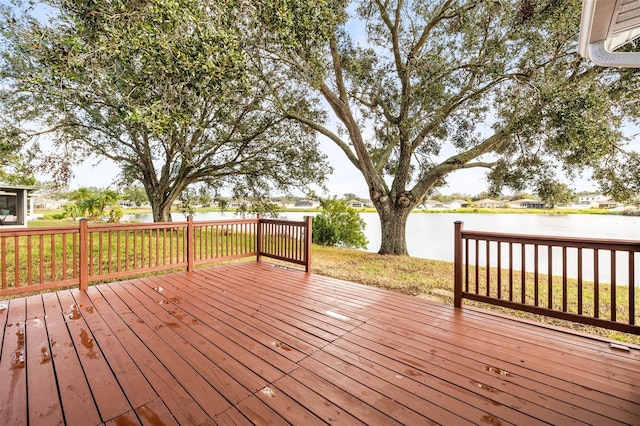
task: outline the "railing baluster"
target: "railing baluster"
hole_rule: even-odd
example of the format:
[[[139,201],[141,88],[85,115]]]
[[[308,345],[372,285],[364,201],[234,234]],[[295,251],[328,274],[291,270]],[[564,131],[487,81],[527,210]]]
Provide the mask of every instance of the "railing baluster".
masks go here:
[[[580,247],[577,254],[578,256],[577,260],[578,268],[578,275],[577,282],[578,290],[577,288],[578,294],[578,314],[582,315],[583,311],[583,285],[582,268],[583,264],[582,259],[582,255],[583,253]]]
[[[39,239],[39,278],[40,282],[44,282],[45,273],[45,269],[44,260],[45,259],[44,252],[44,235],[40,235],[38,241]],[[18,273],[19,265],[19,259],[17,256],[15,265],[16,270],[16,274]],[[19,279],[19,275],[16,275],[15,287],[18,287]],[[16,246],[15,248],[16,252],[16,256],[18,253],[18,239],[16,236]],[[28,243],[30,243],[30,239],[28,239]]]
[[[539,307],[539,245],[535,243],[534,248],[534,305]]]
[[[467,259],[463,258],[463,241],[462,236],[463,222],[457,220],[454,224],[454,307],[458,308],[462,307],[463,277],[463,272],[462,267],[468,265]]]
[[[187,218],[187,231],[185,240],[186,246],[185,250],[187,257],[187,272],[193,272],[195,268],[195,264],[194,253],[196,245],[195,238],[195,228],[192,215]]]
[[[629,268],[628,274],[629,278],[629,286],[628,284],[629,292],[629,322],[631,325],[635,325],[635,284],[635,261],[633,252],[629,252],[629,262],[628,260]]]
[[[0,267],[1,287],[3,290],[7,288],[7,255],[6,257],[7,252],[6,237],[0,237],[1,248],[2,252],[0,254],[0,263],[1,261]]]
[[[501,251],[502,244],[501,242],[497,242],[497,289],[498,299],[502,299],[502,249]]]
[[[117,247],[116,252],[116,272],[120,272],[121,270],[121,232],[117,231],[119,232],[116,232],[116,243]]]
[[[509,241],[509,301],[513,301],[513,274],[514,270],[513,263],[513,243]]]
[[[465,258],[464,256],[465,264],[465,291],[469,293],[469,277],[470,273],[469,268],[470,263],[469,260],[469,250],[470,252],[469,244],[469,240],[465,238]]]
[[[567,275],[567,248],[563,246],[562,249],[562,308],[563,312],[567,312],[568,308],[568,298]]]
[[[145,251],[146,237],[145,239],[146,230],[142,229],[141,228],[139,235],[140,243],[139,241],[140,251],[140,260],[139,265],[140,263],[140,268],[144,268],[145,262]]]
[[[79,260],[79,234],[74,233],[73,236],[73,276],[74,279],[79,279],[79,264],[78,266]]]
[[[486,260],[485,258],[486,264],[486,296],[490,296],[490,280],[491,282],[490,275],[491,270],[490,265],[490,244],[489,240],[485,240],[486,246]]]
[[[128,271],[129,269],[129,261],[130,257],[129,252],[129,230],[124,230],[123,233],[123,238],[124,242],[123,243],[124,251],[123,256],[124,254],[124,260],[122,263],[123,271]]]
[[[113,232],[109,231],[107,233],[107,273],[112,273],[113,271],[113,264],[112,260],[113,256]]]
[[[88,229],[88,222],[85,218],[79,221],[79,238],[78,236],[79,244],[78,250],[79,264],[79,288],[83,291],[87,289],[88,283],[90,263],[92,249],[89,243],[89,239],[90,235]]]
[[[547,305],[549,309],[554,309],[553,302],[553,263],[552,259],[553,253],[553,245],[548,245],[548,260],[547,258],[548,272],[547,274],[548,278],[548,305]]]
[[[138,254],[137,245],[138,247],[137,240],[138,240],[137,235],[137,231],[133,230],[132,234],[133,252],[133,268],[134,270],[138,269],[138,261],[137,263]]]
[[[599,304],[600,299],[599,294],[599,250],[595,248],[594,253],[594,280],[593,284],[594,288],[594,317],[599,318]]]
[[[616,290],[617,284],[617,275],[616,254],[616,250],[611,250],[611,280],[610,284],[611,302],[610,301],[611,307],[611,318],[610,316],[611,321],[616,321],[617,313],[616,314],[617,298]]]
[[[179,263],[178,245],[177,243],[179,235],[179,230],[172,228],[169,231],[170,236],[169,243],[170,241],[169,248],[169,257],[170,263]],[[175,244],[173,243],[175,239]]]
[[[62,267],[63,271],[62,274],[61,279],[64,280],[69,276],[68,272],[67,253],[67,239],[66,241],[67,234],[62,234]]]
[[[231,241],[230,234],[231,234],[230,225],[225,225],[224,229],[225,231],[225,235],[224,233],[225,239],[225,247],[224,256],[230,256],[231,253],[230,248],[230,239]]]
[[[521,303],[526,303],[526,250],[526,246],[523,242],[521,245]]]
[[[103,232],[99,232],[97,233],[98,255],[98,275],[102,275],[103,273],[102,261],[103,259]]]
[[[27,285],[29,286],[33,284],[33,278],[32,257],[31,236],[27,236],[26,241],[27,239]]]
[[[479,241],[477,238],[475,241],[475,293],[478,294],[479,292],[479,271],[480,267],[479,256]]]
[[[150,269],[154,265],[153,252],[154,254],[153,245],[153,239],[154,229],[149,229],[148,232],[148,253],[149,261],[148,265]]]
[[[166,228],[156,229],[156,267],[162,266],[166,266],[166,247],[168,242],[167,239]]]

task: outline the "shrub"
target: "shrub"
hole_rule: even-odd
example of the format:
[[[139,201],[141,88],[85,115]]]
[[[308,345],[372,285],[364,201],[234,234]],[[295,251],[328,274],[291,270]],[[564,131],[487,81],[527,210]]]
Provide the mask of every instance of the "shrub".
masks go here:
[[[356,210],[350,207],[346,201],[334,199],[321,200],[321,204],[323,211],[313,220],[313,242],[317,244],[332,246],[338,246],[354,248],[366,248],[368,243],[363,231],[365,228],[365,223]]]

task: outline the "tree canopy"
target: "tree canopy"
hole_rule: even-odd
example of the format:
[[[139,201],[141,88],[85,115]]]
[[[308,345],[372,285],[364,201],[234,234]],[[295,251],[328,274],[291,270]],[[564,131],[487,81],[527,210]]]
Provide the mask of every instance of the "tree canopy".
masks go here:
[[[40,2],[48,7],[31,8],[31,2],[16,2],[18,6],[2,8],[2,61],[0,65],[0,93],[3,140],[14,140],[19,146],[44,135],[57,146],[54,157],[45,158],[42,164],[64,181],[69,179],[69,163],[89,155],[112,159],[121,169],[122,184],[137,182],[143,185],[157,221],[170,220],[170,206],[189,185],[201,183],[216,189],[227,187],[238,193],[263,196],[273,189],[284,190],[322,181],[328,169],[325,159],[318,151],[315,134],[305,126],[285,121],[279,110],[271,107],[267,98],[268,89],[252,70],[244,49],[247,23],[241,2],[230,0],[176,0],[114,1],[51,0]]]
[[[543,188],[546,199],[553,199],[553,190],[565,191],[556,181],[572,178],[589,168],[604,185],[612,181],[619,194],[630,185],[639,172],[629,170],[624,174],[612,173],[613,168],[623,165],[638,167],[638,160],[619,130],[625,122],[637,122],[638,71],[597,68],[576,54],[581,7],[581,0],[412,0],[313,1],[283,0],[257,2],[256,13],[262,25],[257,58],[273,91],[275,102],[290,119],[305,125],[334,142],[364,177],[381,220],[382,240],[380,254],[406,254],[405,227],[408,214],[431,191],[445,184],[448,175],[462,169],[481,168],[487,170],[489,188],[494,194],[507,187],[516,191]],[[292,103],[278,90],[294,83],[307,102]]]

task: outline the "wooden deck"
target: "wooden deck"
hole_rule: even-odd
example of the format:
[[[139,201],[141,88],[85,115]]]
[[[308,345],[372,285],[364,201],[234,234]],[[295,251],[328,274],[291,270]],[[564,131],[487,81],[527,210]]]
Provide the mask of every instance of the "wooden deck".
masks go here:
[[[0,425],[23,424],[41,425],[142,424],[149,425],[190,424],[372,424],[485,424],[494,425],[519,424],[640,424],[640,349],[612,349],[608,342],[550,329],[469,308],[460,309],[394,293],[259,262],[246,263],[98,285],[86,291],[69,290],[0,302],[1,347],[0,368]]]

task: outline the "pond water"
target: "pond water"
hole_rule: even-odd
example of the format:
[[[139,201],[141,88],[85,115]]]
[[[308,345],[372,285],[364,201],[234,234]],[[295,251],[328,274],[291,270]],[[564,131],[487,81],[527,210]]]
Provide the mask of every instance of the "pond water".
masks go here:
[[[414,213],[409,216],[407,226],[407,247],[411,256],[436,260],[453,261],[454,221],[463,221],[465,229],[509,233],[530,234],[612,239],[640,240],[640,217],[635,216],[571,214],[565,215],[519,214]],[[360,213],[366,224],[365,233],[369,242],[367,251],[376,252],[380,246],[380,225],[377,213]],[[195,213],[194,220],[213,220],[237,217],[232,213],[223,213]],[[607,283],[611,276],[608,266],[608,254],[602,253],[600,259],[600,280]],[[584,249],[585,281],[594,279],[587,272],[592,269],[593,253]],[[626,281],[628,267],[622,258],[618,266],[618,282]],[[300,220],[310,213],[296,212],[285,212],[280,217],[292,220]],[[149,215],[127,215],[122,219],[149,222],[153,218]],[[636,283],[640,284],[640,259],[636,260]],[[577,274],[577,267],[569,266],[568,276],[576,278]],[[172,218],[177,221],[185,220],[185,215],[173,213]],[[570,249],[568,255],[569,263],[573,264],[576,256]],[[532,265],[533,253],[527,253],[527,264]],[[540,263],[539,268],[546,271],[546,263]],[[554,257],[562,256],[554,251]]]

